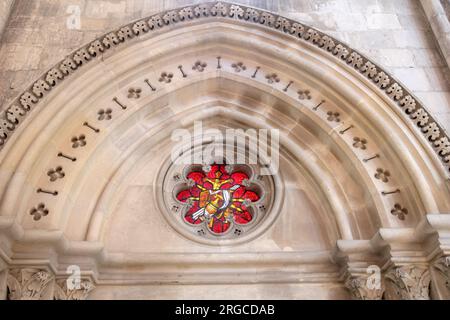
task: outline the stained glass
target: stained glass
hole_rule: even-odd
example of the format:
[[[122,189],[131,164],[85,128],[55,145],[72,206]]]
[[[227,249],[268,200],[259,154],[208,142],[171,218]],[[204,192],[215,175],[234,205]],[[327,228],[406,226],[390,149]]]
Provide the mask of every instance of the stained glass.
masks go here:
[[[252,221],[253,217],[250,209],[248,208],[251,203],[259,200],[260,196],[255,192],[248,189],[245,182],[249,179],[248,175],[243,172],[234,172],[230,174],[226,171],[226,165],[212,164],[209,168],[208,172],[196,171],[190,172],[187,177],[192,183],[191,188],[180,191],[176,196],[179,201],[190,204],[189,208],[184,215],[185,221],[193,225],[197,225],[205,221],[209,229],[213,232],[217,234],[225,233],[230,227],[233,222],[239,225],[245,225]]]

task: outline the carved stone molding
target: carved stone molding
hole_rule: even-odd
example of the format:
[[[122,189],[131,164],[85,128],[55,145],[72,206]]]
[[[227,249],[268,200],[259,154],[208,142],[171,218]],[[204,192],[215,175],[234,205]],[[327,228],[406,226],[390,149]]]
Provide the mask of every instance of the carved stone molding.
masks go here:
[[[444,256],[446,257],[442,257],[435,262],[433,266],[437,269],[444,278],[445,280],[445,284],[448,290],[450,290],[450,256]]]
[[[68,283],[71,280],[62,279],[58,279],[55,284],[54,299],[57,300],[85,300],[88,296],[91,291],[95,288],[95,286],[92,281],[88,279],[84,279],[77,283],[76,282]]]
[[[407,266],[393,267],[385,274],[386,286],[386,292],[385,297],[389,300],[429,300],[430,298],[429,292],[430,276],[428,268],[422,266],[406,265]]]
[[[384,291],[384,287],[381,282],[372,281],[370,276],[360,276],[358,277],[352,276],[348,277],[345,283],[346,288],[350,291],[352,298],[356,300],[381,300],[383,296]]]
[[[167,26],[179,25],[190,21],[202,19],[215,19],[240,21],[250,24],[255,24],[290,35],[293,40],[308,43],[315,46],[352,68],[371,82],[402,110],[405,116],[429,142],[449,174],[450,170],[450,141],[448,136],[445,132],[412,94],[385,71],[358,52],[335,39],[315,29],[300,23],[266,11],[241,5],[219,2],[211,2],[163,12],[126,25],[95,40],[68,56],[31,85],[7,108],[0,117],[0,150],[5,144],[17,127],[21,124],[28,113],[62,81],[87,64],[98,60],[106,52],[121,44],[137,38],[141,38]]]
[[[53,291],[52,283],[55,277],[46,270],[26,268],[27,269],[10,269],[7,278],[7,300],[39,300],[52,299]]]

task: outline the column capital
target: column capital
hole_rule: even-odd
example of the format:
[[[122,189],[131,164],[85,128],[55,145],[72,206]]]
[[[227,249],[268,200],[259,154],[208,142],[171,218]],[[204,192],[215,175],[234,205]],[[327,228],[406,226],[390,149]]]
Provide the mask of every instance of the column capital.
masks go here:
[[[430,298],[429,294],[430,274],[427,266],[415,265],[405,265],[400,267],[395,266],[391,268],[386,272],[385,279],[386,290],[385,297],[389,300],[429,300]]]
[[[89,294],[96,287],[91,279],[79,279],[78,281],[74,281],[69,278],[67,279],[60,279],[56,280],[55,287],[54,300],[86,300]]]

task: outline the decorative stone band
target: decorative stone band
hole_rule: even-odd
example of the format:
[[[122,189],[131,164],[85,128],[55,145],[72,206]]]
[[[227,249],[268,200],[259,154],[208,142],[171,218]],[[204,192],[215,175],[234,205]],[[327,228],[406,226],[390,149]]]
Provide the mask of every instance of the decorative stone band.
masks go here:
[[[29,111],[60,82],[85,65],[109,49],[125,42],[130,39],[138,37],[165,26],[208,17],[236,19],[264,26],[290,35],[295,39],[308,42],[318,47],[352,67],[370,80],[404,111],[406,115],[430,143],[445,167],[450,173],[450,141],[448,136],[416,98],[386,72],[362,55],[341,42],[306,25],[266,11],[240,5],[220,2],[212,2],[164,12],[126,25],[101,37],[71,54],[36,81],[9,106],[0,118],[0,149],[5,143]]]

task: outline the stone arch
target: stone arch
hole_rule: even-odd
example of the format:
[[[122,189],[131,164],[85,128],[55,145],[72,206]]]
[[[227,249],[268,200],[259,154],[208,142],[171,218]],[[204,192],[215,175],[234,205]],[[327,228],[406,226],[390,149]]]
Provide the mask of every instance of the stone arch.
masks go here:
[[[77,50],[31,85],[5,112],[0,128],[0,169],[3,178],[0,183],[0,226],[7,240],[6,252],[18,252],[24,256],[32,252],[59,273],[78,256],[83,256],[83,268],[96,271],[89,273],[98,284],[113,283],[118,279],[107,275],[109,270],[117,271],[132,282],[124,270],[136,265],[145,270],[136,281],[140,281],[150,274],[151,281],[156,282],[157,265],[161,263],[169,269],[182,262],[195,268],[196,263],[181,254],[173,261],[163,253],[143,256],[143,248],[129,252],[115,252],[111,239],[120,232],[120,218],[113,217],[125,196],[124,187],[139,176],[147,161],[154,163],[156,173],[167,157],[157,157],[170,149],[170,131],[177,127],[190,128],[196,119],[208,119],[229,128],[243,126],[281,129],[281,158],[289,173],[303,182],[294,189],[301,190],[316,214],[304,217],[313,220],[318,237],[301,240],[307,245],[296,247],[290,255],[288,238],[259,247],[250,241],[224,250],[230,255],[211,261],[212,275],[222,264],[231,269],[236,262],[232,249],[263,268],[268,264],[305,265],[304,269],[295,274],[310,283],[332,282],[343,286],[337,263],[330,261],[336,241],[340,251],[350,242],[359,249],[384,247],[388,238],[381,230],[397,228],[409,232],[422,225],[426,215],[448,212],[450,206],[448,185],[450,148],[447,136],[422,105],[395,79],[358,52],[313,28],[271,13],[244,6],[225,3],[210,3],[173,10],[128,24]],[[298,194],[284,195],[281,213],[286,212]],[[214,247],[198,246],[192,237],[192,246],[212,255],[216,254]],[[262,261],[245,252],[267,249]],[[169,237],[176,245],[167,250],[180,250],[184,238]],[[43,245],[36,253],[31,244],[37,240]],[[289,272],[284,271],[279,281],[289,281]],[[154,187],[159,185],[156,176],[149,174]],[[157,214],[162,208],[150,205],[149,210]],[[206,261],[205,254],[196,253],[199,261]],[[56,260],[47,251],[57,252]],[[162,219],[158,226],[165,229]]]

